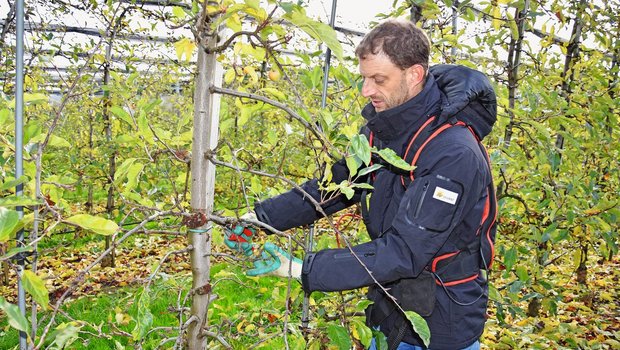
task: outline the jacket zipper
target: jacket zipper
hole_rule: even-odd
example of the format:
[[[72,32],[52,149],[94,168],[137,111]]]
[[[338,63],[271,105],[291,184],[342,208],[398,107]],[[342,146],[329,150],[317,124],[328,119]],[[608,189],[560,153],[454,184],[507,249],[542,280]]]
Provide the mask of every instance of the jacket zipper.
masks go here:
[[[419,201],[416,206],[416,208],[414,212],[414,218],[417,218],[420,212],[428,189],[429,183],[425,183],[423,188],[422,190],[422,194]]]
[[[334,254],[334,259],[339,259],[354,258],[354,257],[350,252],[348,253],[342,253]],[[356,255],[363,257],[368,257],[373,256],[376,254],[372,252],[368,252],[364,253],[360,253]]]

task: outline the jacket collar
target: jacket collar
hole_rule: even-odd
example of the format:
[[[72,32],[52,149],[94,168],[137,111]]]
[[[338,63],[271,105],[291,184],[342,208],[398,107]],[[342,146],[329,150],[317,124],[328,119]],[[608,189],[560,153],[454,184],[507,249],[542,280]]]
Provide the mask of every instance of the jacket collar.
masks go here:
[[[383,140],[392,140],[404,135],[410,135],[413,127],[416,123],[423,119],[425,120],[439,111],[441,99],[440,92],[433,76],[429,73],[424,88],[420,93],[401,105],[381,112],[376,112],[374,106],[370,103],[366,105],[362,111],[362,115],[367,121],[368,128],[379,138]]]

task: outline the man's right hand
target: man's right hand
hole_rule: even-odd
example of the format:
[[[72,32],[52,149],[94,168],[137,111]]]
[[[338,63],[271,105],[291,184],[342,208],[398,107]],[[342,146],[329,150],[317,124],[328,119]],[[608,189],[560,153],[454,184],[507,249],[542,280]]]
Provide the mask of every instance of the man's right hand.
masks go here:
[[[236,224],[224,227],[224,231],[225,235],[224,242],[230,249],[240,252],[247,256],[252,255],[254,247],[252,243],[252,239],[257,230],[246,223],[238,223]],[[239,218],[243,220],[256,220],[256,216],[253,211],[250,211]]]

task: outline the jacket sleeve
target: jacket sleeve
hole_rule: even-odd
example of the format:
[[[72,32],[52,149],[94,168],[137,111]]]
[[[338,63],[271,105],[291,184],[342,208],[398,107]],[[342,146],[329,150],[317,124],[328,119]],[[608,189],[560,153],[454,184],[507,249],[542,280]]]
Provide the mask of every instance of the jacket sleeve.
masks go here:
[[[347,248],[323,250],[305,257],[302,273],[302,282],[305,291],[332,291],[353,289],[374,284],[369,272],[379,282],[383,284],[403,278],[412,278],[418,276],[440,250],[455,229],[475,206],[490,180],[483,156],[470,144],[460,145],[449,139],[432,147],[434,161],[430,164],[418,164],[427,166],[411,184],[404,194],[390,229],[382,236],[372,241],[353,247],[354,256]],[[358,262],[363,262],[365,267]]]
[[[258,219],[263,222],[281,231],[309,224],[324,216],[317,209],[310,197],[320,204],[322,210],[328,215],[332,214],[350,206],[359,201],[360,194],[356,193],[351,199],[347,199],[344,195],[330,192],[322,191],[319,186],[319,182],[316,178],[304,183],[300,187],[303,191],[294,189],[279,195],[260,202],[255,203],[254,209]],[[332,167],[332,182],[338,183],[349,178],[349,172],[344,159],[335,163]],[[356,181],[366,181],[363,177]]]

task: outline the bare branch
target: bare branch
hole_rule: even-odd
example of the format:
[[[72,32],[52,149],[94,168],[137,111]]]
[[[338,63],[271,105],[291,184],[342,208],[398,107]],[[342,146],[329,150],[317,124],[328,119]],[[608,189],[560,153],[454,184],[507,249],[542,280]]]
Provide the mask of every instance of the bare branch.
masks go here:
[[[334,149],[330,142],[326,139],[321,131],[317,127],[317,126],[310,123],[289,107],[287,105],[260,95],[251,93],[247,93],[221,87],[211,86],[209,92],[229,95],[243,98],[247,98],[263,102],[285,111],[289,116],[299,122],[307,129],[311,131],[314,135],[324,146],[326,150]],[[329,153],[335,160],[337,158]]]

